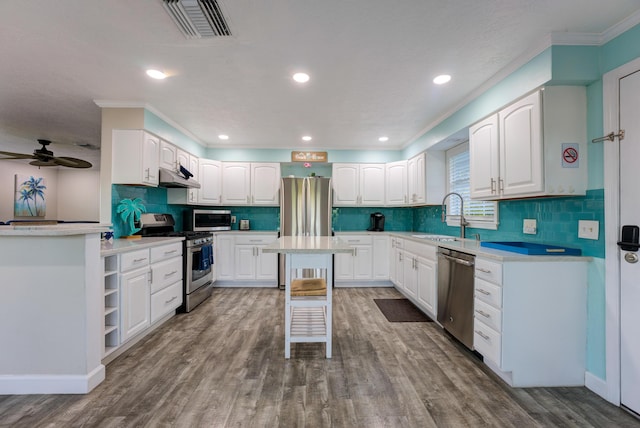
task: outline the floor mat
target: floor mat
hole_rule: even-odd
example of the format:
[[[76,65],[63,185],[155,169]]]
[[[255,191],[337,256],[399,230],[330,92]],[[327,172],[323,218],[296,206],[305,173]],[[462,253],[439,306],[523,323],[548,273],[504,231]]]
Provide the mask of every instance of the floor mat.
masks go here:
[[[434,321],[422,312],[412,303],[407,299],[373,299],[380,310],[389,322],[431,322]]]

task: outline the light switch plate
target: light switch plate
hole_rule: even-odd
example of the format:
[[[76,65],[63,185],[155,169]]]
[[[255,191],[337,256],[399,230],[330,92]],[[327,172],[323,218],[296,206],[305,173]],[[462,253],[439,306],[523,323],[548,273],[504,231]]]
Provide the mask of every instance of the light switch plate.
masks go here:
[[[231,216],[231,223],[234,224],[236,223],[236,216]]]
[[[599,234],[599,222],[597,221],[583,220],[579,220],[578,235],[579,238],[598,240]]]
[[[536,234],[537,232],[537,220],[535,219],[524,219],[523,224],[523,233],[526,234]]]

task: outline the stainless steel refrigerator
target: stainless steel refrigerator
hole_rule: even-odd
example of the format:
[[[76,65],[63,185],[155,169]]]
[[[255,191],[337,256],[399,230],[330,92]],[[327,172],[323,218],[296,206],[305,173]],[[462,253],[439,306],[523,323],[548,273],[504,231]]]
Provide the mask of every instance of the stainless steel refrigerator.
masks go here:
[[[280,236],[332,236],[332,198],[331,179],[322,177],[286,177],[281,180],[280,223]],[[285,258],[280,254],[279,261],[279,285],[283,289],[285,278]],[[313,276],[313,272],[309,272],[309,276]]]

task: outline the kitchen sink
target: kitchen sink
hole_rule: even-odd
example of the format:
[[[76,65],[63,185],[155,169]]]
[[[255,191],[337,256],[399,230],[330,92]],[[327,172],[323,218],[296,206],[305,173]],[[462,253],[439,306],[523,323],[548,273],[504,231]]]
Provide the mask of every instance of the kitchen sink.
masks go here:
[[[454,237],[446,235],[426,234],[413,234],[412,237],[421,239],[425,239],[435,241],[455,241],[458,239]]]

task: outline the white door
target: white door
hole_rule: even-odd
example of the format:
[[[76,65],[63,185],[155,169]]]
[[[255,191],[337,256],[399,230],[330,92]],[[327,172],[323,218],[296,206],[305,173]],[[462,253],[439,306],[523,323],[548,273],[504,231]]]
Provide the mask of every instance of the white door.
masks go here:
[[[207,159],[199,159],[199,172],[198,176],[200,181],[201,187],[197,193],[198,203],[205,205],[221,204],[222,187],[221,182],[222,181],[221,162]]]
[[[499,147],[500,179],[499,188],[504,196],[540,192],[544,190],[543,173],[543,149],[541,121],[541,93],[537,91],[499,112]]]
[[[386,204],[389,205],[401,206],[407,204],[407,161],[403,160],[386,164]]]
[[[243,163],[225,162],[222,166],[222,204],[235,205],[250,205],[250,179],[251,167],[249,163]]]
[[[382,206],[385,202],[385,164],[362,164],[360,167],[359,185],[360,189],[360,205],[377,206]]]
[[[621,404],[640,414],[640,335],[637,330],[640,325],[640,264],[627,261],[638,255],[637,251],[620,250],[620,311],[621,316],[620,323],[621,333],[620,337],[621,367]],[[625,130],[624,139],[620,141],[620,225],[640,225],[640,189],[638,188],[637,167],[640,156],[640,91],[640,70],[621,79],[619,88],[620,104],[620,128]]]
[[[436,262],[421,257],[417,257],[417,299],[429,313],[432,316],[436,316],[436,291],[437,285]]]
[[[470,173],[471,198],[476,198],[495,199],[499,194],[498,190],[499,166],[499,155],[498,116],[495,114],[474,125],[469,128]]]
[[[256,205],[279,205],[279,191],[281,176],[280,167],[280,163],[259,163],[255,164],[251,164],[251,204]]]
[[[145,268],[122,274],[121,279],[121,342],[123,343],[140,332],[146,329],[150,324],[150,273],[148,268]]]

